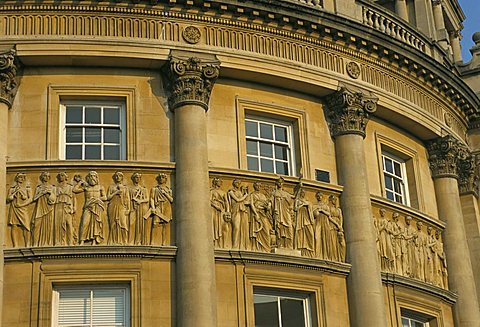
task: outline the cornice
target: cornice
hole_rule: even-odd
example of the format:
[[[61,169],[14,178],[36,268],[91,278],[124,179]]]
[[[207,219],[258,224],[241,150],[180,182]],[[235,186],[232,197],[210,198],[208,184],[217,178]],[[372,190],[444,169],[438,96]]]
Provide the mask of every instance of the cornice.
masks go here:
[[[246,1],[218,0],[197,4],[193,1],[181,0],[134,1],[135,5],[125,1],[115,2],[115,6],[101,6],[108,1],[99,1],[96,6],[80,5],[71,5],[71,1],[62,1],[67,5],[50,5],[53,1],[44,1],[40,4],[35,5],[27,0],[21,2],[7,0],[0,10],[5,12],[18,13],[22,11],[54,11],[122,13],[136,15],[150,15],[210,23],[215,23],[251,29],[284,36],[311,43],[326,45],[334,50],[367,60],[373,52],[379,57],[368,60],[377,66],[379,60],[385,61],[383,65],[390,70],[399,72],[405,68],[405,75],[417,83],[420,78],[425,84],[423,88],[450,100],[449,106],[455,103],[468,118],[469,122],[473,122],[480,117],[478,111],[480,101],[466,84],[450,70],[444,67],[427,55],[413,48],[409,49],[404,44],[358,22],[346,19],[310,6],[301,2],[277,1],[274,8],[269,0]],[[216,17],[214,11],[222,14],[222,18]],[[432,85],[441,92],[432,91]]]

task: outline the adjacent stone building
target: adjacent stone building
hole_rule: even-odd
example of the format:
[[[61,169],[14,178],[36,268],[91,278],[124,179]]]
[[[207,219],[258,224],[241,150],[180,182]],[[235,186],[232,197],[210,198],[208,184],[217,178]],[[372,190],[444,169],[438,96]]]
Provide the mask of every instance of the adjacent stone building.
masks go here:
[[[0,316],[1,326],[30,327],[104,326],[255,327],[397,326],[410,327],[480,326],[480,216],[478,198],[478,167],[480,113],[479,36],[474,35],[473,61],[463,64],[459,45],[464,14],[456,0],[239,0],[3,0],[0,4],[0,169],[1,224]]]

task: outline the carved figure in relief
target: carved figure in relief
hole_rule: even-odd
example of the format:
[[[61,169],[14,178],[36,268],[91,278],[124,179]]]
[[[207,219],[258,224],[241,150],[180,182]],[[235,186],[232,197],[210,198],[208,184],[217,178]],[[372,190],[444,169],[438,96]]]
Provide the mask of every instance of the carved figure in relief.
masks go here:
[[[241,181],[238,179],[234,179],[232,183],[232,188],[227,192],[231,211],[233,243],[233,248],[238,249],[247,250],[251,250],[249,223],[249,218],[247,206],[248,188],[246,187],[241,187]]]
[[[68,181],[68,176],[66,172],[61,172],[56,175],[57,183],[55,190],[56,195],[55,210],[55,219],[54,242],[55,245],[73,245],[75,242],[75,238],[74,215],[76,211],[76,200],[73,191],[73,186]]]
[[[423,224],[421,221],[417,221],[416,225],[417,227],[417,237],[414,242],[415,248],[415,254],[413,268],[414,278],[421,279],[419,280],[425,281],[425,253],[424,249],[427,243],[427,235],[422,232],[422,228]]]
[[[36,187],[33,200],[36,204],[35,205],[32,222],[32,246],[53,246],[54,216],[54,206],[56,198],[55,190],[53,185],[49,184],[50,178],[50,174],[47,172],[42,172],[39,178],[40,184]]]
[[[115,184],[110,185],[108,189],[107,196],[108,204],[107,211],[110,230],[109,235],[108,244],[127,244],[129,239],[129,223],[128,218],[130,211],[130,207],[131,203],[129,190],[123,183],[124,177],[123,173],[118,171],[113,174],[112,178]]]
[[[345,261],[346,249],[346,245],[344,236],[343,223],[343,217],[342,212],[338,204],[338,199],[335,195],[330,195],[328,199],[329,199],[329,208],[330,214],[329,219],[331,223],[330,226],[330,232],[331,236],[329,238],[330,242],[329,247],[331,251],[331,260],[343,262]]]
[[[388,272],[395,272],[395,251],[393,243],[393,223],[386,218],[386,211],[382,207],[379,211],[380,217],[378,223],[379,243],[381,262],[382,270]]]
[[[443,244],[440,239],[440,231],[436,229],[435,234],[435,243],[432,247],[435,255],[434,260],[435,272],[434,270],[435,276],[435,285],[436,285],[442,288],[448,288],[448,283],[447,264],[445,255],[443,247]]]
[[[275,183],[275,189],[272,194],[272,206],[274,226],[276,234],[277,246],[283,248],[293,249],[293,235],[294,231],[293,222],[293,203],[296,196],[284,190],[283,187],[284,179],[280,177]]]
[[[143,176],[140,173],[134,172],[131,177],[133,184],[129,189],[131,202],[131,209],[129,217],[129,244],[133,244],[138,245],[142,244],[149,245],[151,240],[151,235],[152,221],[149,214],[149,198],[147,188],[140,184]]]
[[[295,248],[301,250],[301,254],[308,257],[314,257],[315,252],[314,239],[314,219],[312,207],[311,203],[305,198],[305,193],[303,189],[299,189],[298,196],[295,200],[294,205],[294,210],[296,214],[296,222],[295,226],[296,240]]]
[[[172,218],[172,210],[173,196],[171,188],[166,185],[167,181],[167,176],[165,173],[161,173],[156,176],[157,185],[152,188],[150,196],[150,205],[153,218],[152,225],[151,244],[161,245],[165,245],[167,240],[166,237],[166,229]]]
[[[433,246],[435,245],[436,241],[435,236],[433,233],[433,229],[430,225],[427,228],[427,234],[425,247],[424,249],[426,261],[425,266],[425,279],[427,283],[433,284],[435,283],[434,272],[435,271],[434,256],[435,256]]]
[[[316,193],[317,204],[313,208],[313,213],[315,221],[315,256],[322,259],[327,259],[332,256],[329,254],[328,241],[328,234],[330,230],[330,209],[324,198],[324,195],[320,192]]]
[[[262,186],[260,182],[254,182],[253,185],[254,191],[250,195],[249,201],[251,210],[251,228],[250,232],[253,243],[252,246],[252,250],[270,252],[271,248],[272,217],[271,214],[271,202],[267,199],[266,195],[261,192],[261,188]]]
[[[79,242],[82,246],[86,241],[94,245],[102,243],[104,240],[104,236],[105,210],[106,208],[104,203],[107,199],[105,190],[103,186],[99,185],[99,179],[98,174],[94,171],[90,171],[87,175],[84,182],[82,181],[80,175],[75,175],[74,180],[78,183],[74,186],[73,193],[84,193],[85,199],[83,210],[80,222],[79,235]]]
[[[390,234],[392,240],[392,244],[394,248],[395,258],[395,272],[400,275],[403,275],[402,252],[402,247],[403,243],[402,236],[402,229],[399,223],[399,215],[396,211],[392,215],[392,221],[393,219],[392,228]]]
[[[11,238],[13,247],[20,247],[24,246],[26,247],[30,246],[30,238],[31,220],[28,211],[28,206],[32,201],[32,191],[30,187],[26,182],[26,174],[18,172],[14,178],[14,185],[9,188],[6,203],[10,204],[8,212],[8,224],[11,230]]]
[[[402,250],[402,269],[404,276],[413,277],[413,273],[412,271],[414,260],[414,254],[415,250],[414,241],[417,237],[416,228],[411,224],[412,220],[412,216],[405,216],[405,227],[403,231],[401,236]]]
[[[221,188],[223,181],[219,178],[212,178],[212,187],[210,191],[210,201],[212,216],[213,235],[214,241],[214,246],[218,248],[226,248],[228,249],[232,247],[232,237],[231,216],[229,210],[229,203],[227,195]]]

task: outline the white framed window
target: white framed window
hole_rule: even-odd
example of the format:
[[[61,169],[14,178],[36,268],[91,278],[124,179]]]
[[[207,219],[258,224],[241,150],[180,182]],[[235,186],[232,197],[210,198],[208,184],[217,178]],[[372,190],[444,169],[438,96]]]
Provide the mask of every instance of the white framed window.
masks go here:
[[[312,327],[312,313],[309,293],[290,290],[284,290],[258,287],[254,287],[254,314],[256,327]]]
[[[125,106],[122,102],[108,101],[70,101],[61,104],[61,132],[61,138],[63,146],[60,147],[60,158],[68,160],[122,160],[126,158],[126,131]]]
[[[391,200],[405,205],[409,205],[409,200],[408,185],[406,167],[405,161],[398,157],[387,152],[382,152],[383,175],[385,188],[385,193],[384,194],[386,198]]]
[[[287,122],[283,122],[271,119],[254,117],[245,117],[245,127],[247,162],[247,166],[248,170],[263,172],[268,172],[283,175],[294,175],[295,170],[294,163],[294,153],[292,129],[292,124]]]
[[[126,327],[130,326],[130,290],[128,285],[102,285],[73,285],[55,286],[53,290],[53,302],[52,327]]]
[[[401,326],[404,327],[429,327],[431,326],[430,322],[434,323],[436,320],[435,318],[425,314],[407,309],[401,308]]]

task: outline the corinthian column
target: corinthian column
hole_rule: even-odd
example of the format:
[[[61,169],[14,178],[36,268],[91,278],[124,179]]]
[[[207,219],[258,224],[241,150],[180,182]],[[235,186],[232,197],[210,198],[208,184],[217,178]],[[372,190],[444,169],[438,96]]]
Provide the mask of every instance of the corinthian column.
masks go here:
[[[177,253],[175,270],[176,274],[176,318],[178,327],[209,327],[216,326],[216,300],[215,263],[210,214],[209,197],[206,114],[213,85],[219,74],[219,61],[214,57],[199,57],[195,54],[172,51],[165,71],[169,106],[175,117],[175,159],[176,163],[175,180],[175,208]]]
[[[447,43],[448,36],[445,25],[444,17],[443,13],[442,0],[433,0],[432,2],[435,26],[438,41],[440,46],[445,49],[447,48],[448,42]]]
[[[347,248],[347,262],[351,263],[352,269],[347,279],[350,320],[352,326],[387,326],[387,321],[379,261],[377,254],[375,231],[373,223],[367,174],[364,145],[365,129],[371,113],[375,112],[377,98],[342,86],[338,92],[326,97],[325,101],[330,130],[335,142],[336,157],[339,181],[344,188],[341,198],[341,204],[344,215],[346,244]]]
[[[432,140],[427,146],[429,154],[429,161],[435,188],[439,218],[446,223],[446,228],[443,234],[448,268],[448,274],[449,288],[458,294],[458,300],[454,307],[455,326],[470,327],[478,326],[480,319],[480,310],[476,293],[476,287],[468,247],[458,185],[460,167],[467,170],[471,163],[467,149],[457,140],[453,136],[449,135]]]
[[[4,258],[3,247],[5,243],[6,223],[7,217],[5,216],[6,210],[6,164],[7,148],[8,126],[8,109],[11,108],[15,95],[17,87],[17,82],[16,80],[19,64],[15,57],[16,53],[14,49],[0,51],[0,141],[0,212],[5,217],[0,220],[0,247],[1,245],[0,255],[0,325],[2,320],[4,273]]]
[[[408,21],[408,16],[407,5],[406,0],[396,0],[395,3],[395,11],[397,15],[406,21]]]

